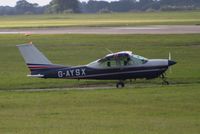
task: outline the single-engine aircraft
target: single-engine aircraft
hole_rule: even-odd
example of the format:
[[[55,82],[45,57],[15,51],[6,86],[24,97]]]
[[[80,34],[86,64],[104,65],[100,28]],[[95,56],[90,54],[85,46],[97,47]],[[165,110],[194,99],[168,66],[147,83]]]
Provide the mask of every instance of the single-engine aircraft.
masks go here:
[[[151,79],[159,77],[163,78],[162,79],[164,84],[169,84],[164,74],[167,69],[173,65],[177,63],[171,60],[171,55],[169,55],[169,59],[148,59],[138,55],[134,54],[130,51],[123,51],[109,54],[102,58],[92,62],[86,65],[76,66],[67,66],[54,64],[49,60],[32,44],[23,44],[21,45],[17,45],[27,65],[30,70],[31,74],[26,76],[32,77],[43,78],[49,78],[72,79],[86,79],[109,80],[117,80],[116,87],[125,87],[124,81],[128,79],[137,79],[142,78]]]

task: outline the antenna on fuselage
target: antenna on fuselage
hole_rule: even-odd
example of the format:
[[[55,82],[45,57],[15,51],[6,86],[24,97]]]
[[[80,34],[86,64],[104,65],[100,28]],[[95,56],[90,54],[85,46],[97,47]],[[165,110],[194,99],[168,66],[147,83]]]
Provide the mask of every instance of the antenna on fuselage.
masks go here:
[[[113,53],[110,49],[106,48],[105,48],[110,54],[114,54]]]

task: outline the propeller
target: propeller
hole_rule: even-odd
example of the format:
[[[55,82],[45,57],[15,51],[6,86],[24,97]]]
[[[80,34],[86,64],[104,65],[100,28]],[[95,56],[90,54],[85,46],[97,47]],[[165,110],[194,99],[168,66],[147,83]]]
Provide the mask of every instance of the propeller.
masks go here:
[[[172,73],[172,71],[171,66],[175,64],[176,64],[176,62],[172,60],[172,57],[170,51],[169,54],[168,60],[169,68],[169,72]]]
[[[168,60],[171,60],[171,53],[169,51],[169,56]]]
[[[169,55],[168,60],[171,60],[171,52],[169,52]],[[172,72],[172,68],[170,66],[169,69],[170,75]]]

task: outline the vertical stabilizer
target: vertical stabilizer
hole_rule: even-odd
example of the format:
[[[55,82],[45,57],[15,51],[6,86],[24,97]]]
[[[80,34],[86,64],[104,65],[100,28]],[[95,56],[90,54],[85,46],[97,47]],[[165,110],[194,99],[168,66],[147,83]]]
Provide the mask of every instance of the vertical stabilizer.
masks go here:
[[[21,45],[17,45],[18,49],[19,47],[20,52],[22,55],[27,65],[31,72],[31,75],[27,75],[27,76],[41,78],[45,78],[45,75],[48,74],[49,71],[55,70],[63,68],[67,67],[66,66],[53,64],[32,44],[25,44]]]
[[[22,45],[17,45],[18,49],[19,47],[20,52],[22,55],[27,65],[28,64],[52,64],[51,61],[48,60],[36,47],[32,44],[24,44]]]

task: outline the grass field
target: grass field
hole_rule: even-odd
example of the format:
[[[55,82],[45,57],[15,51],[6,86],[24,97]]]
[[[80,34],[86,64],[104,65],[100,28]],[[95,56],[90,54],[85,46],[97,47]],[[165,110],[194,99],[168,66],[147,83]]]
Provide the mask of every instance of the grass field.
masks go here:
[[[135,133],[140,134],[199,134],[200,130],[200,100],[199,96],[200,94],[199,85],[184,86],[168,86],[149,88],[119,89],[121,90],[113,89],[108,90],[78,91],[41,92],[0,92],[0,133],[7,134],[13,133],[24,134],[65,134],[67,133],[74,134],[131,134]]]
[[[96,133],[107,134],[125,134],[129,133],[150,134],[175,134],[179,133],[184,134],[198,134],[200,130],[200,69],[199,55],[200,49],[200,34],[187,34],[183,35],[32,35],[28,37],[21,35],[0,35],[0,129],[0,133],[36,134],[40,133],[44,134],[67,133],[75,134],[79,133],[92,134]],[[162,87],[160,79],[153,80],[149,81],[145,80],[138,80],[132,84],[128,84],[128,87],[123,89],[115,89],[115,81],[89,81],[42,79],[26,78],[28,71],[23,60],[15,45],[32,41],[53,63],[69,65],[86,64],[109,53],[104,49],[107,48],[113,51],[130,50],[137,54],[150,58],[168,58],[168,52],[172,53],[172,59],[178,62],[172,69],[172,73],[168,73],[169,80],[171,85]],[[110,86],[110,89],[92,90],[55,91],[41,92],[18,92],[22,89],[26,90],[42,88],[54,88],[83,87],[92,87]]]
[[[34,15],[12,16],[0,16],[0,28],[20,28],[29,27],[33,28],[38,27],[54,27],[75,26],[119,26],[152,25],[175,25],[179,24],[186,25],[190,24],[195,25],[199,25],[200,23],[200,12],[198,11],[192,11],[188,12],[164,12],[134,13],[123,13],[101,14],[77,14],[55,15]]]

